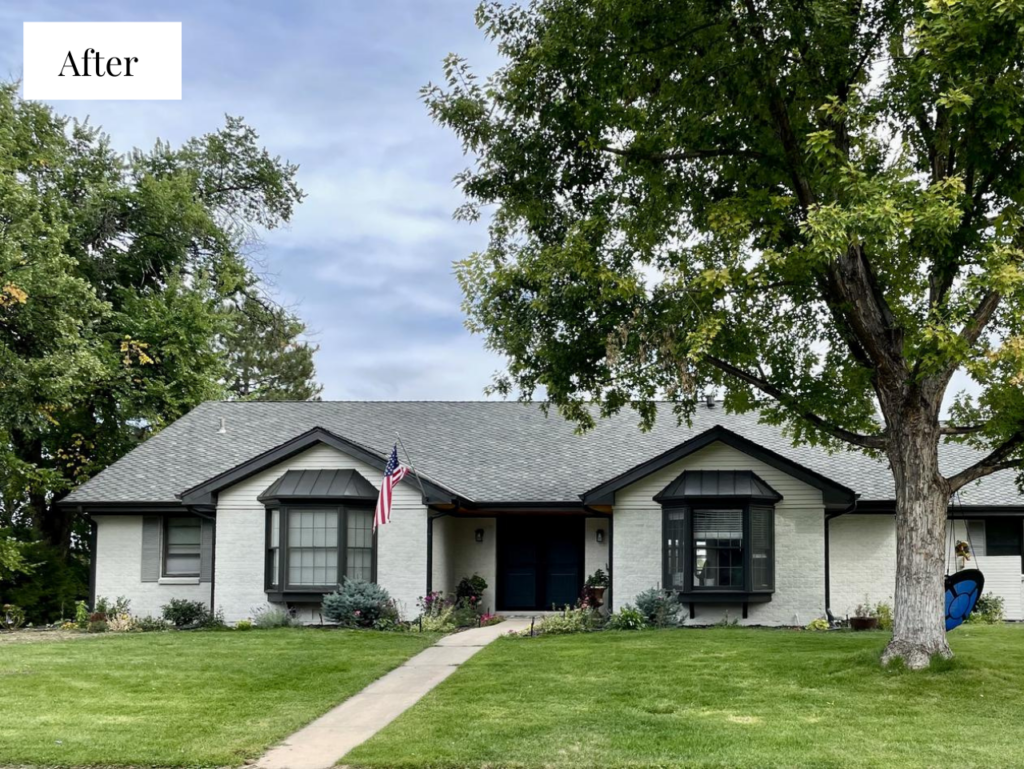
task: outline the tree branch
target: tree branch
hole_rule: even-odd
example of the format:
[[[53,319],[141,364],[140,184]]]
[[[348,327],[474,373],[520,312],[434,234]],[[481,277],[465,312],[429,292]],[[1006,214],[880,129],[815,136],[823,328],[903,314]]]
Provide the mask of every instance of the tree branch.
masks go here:
[[[608,145],[604,145],[600,149],[608,153],[631,158],[658,161],[685,161],[699,159],[721,157],[741,157],[758,158],[762,157],[761,153],[752,150],[734,149],[719,149],[713,148],[688,151],[668,152],[648,152],[631,147],[621,148]]]
[[[752,385],[796,413],[802,418],[824,432],[840,440],[868,449],[885,449],[887,442],[885,437],[880,435],[876,436],[863,435],[832,424],[803,406],[793,397],[763,379],[720,359],[710,356],[704,356],[705,360],[726,374]]]
[[[988,425],[984,424],[977,424],[973,425],[963,426],[944,425],[940,427],[939,434],[948,436],[973,434],[981,431]]]
[[[1024,444],[1024,430],[1020,430],[1012,435],[1003,443],[997,447],[988,455],[978,462],[947,479],[950,493],[955,492],[967,484],[1000,470],[1024,467],[1024,459],[1007,459],[1013,452]]]

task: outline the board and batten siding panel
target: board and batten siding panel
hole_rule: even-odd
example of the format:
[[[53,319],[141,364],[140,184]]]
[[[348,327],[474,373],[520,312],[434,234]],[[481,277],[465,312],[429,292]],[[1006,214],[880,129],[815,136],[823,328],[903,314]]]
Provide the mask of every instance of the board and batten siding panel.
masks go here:
[[[824,614],[824,508],[821,491],[743,452],[721,443],[714,443],[616,492],[614,507],[613,602],[616,609],[635,600],[635,596],[642,591],[662,584],[662,507],[652,499],[684,470],[751,470],[785,497],[775,508],[775,592],[770,603],[749,605],[748,620],[743,620],[741,605],[698,605],[693,624],[708,624],[724,619],[738,619],[741,624],[788,625],[804,624]]]
[[[376,487],[380,486],[382,471],[324,444],[319,444],[224,490],[218,494],[215,580],[217,605],[224,611],[226,620],[235,621],[252,616],[253,609],[267,605],[264,585],[265,543],[265,506],[256,498],[288,470],[315,469],[354,469]],[[404,617],[413,617],[417,614],[416,601],[426,591],[426,510],[414,478],[410,476],[395,488],[391,521],[378,531],[377,580],[397,602]]]
[[[144,581],[140,568],[143,558],[143,515],[96,515],[92,518],[97,523],[96,558],[96,596],[112,599],[123,596],[129,599],[131,612],[137,616],[160,617],[162,607],[173,598],[200,601],[210,607],[211,595],[210,583],[182,584],[163,584],[159,583],[160,553],[156,552],[156,579]],[[162,518],[157,520],[155,532],[159,535]]]

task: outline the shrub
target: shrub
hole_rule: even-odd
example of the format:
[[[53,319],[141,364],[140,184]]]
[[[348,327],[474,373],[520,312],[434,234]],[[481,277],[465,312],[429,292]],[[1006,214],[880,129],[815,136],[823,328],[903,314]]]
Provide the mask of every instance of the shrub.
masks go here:
[[[829,623],[827,619],[822,618],[818,618],[813,620],[805,626],[805,629],[811,631],[825,631],[829,630]]]
[[[247,620],[240,620],[234,624],[235,629],[241,631],[248,631],[254,629],[254,625],[251,620],[245,619]]]
[[[87,626],[86,630],[90,633],[100,633],[108,631],[108,622],[101,620],[97,620],[95,621],[90,621]]]
[[[425,613],[421,615],[420,620],[412,629],[419,630],[426,632],[448,633],[454,631],[457,627],[453,618],[454,610],[454,606],[450,604],[444,605],[442,604],[434,611],[430,613]]]
[[[622,606],[620,610],[610,616],[607,625],[608,629],[619,630],[639,630],[643,629],[647,626],[647,622],[643,613],[639,609],[628,604]]]
[[[680,625],[680,615],[683,609],[676,594],[672,592],[651,588],[641,593],[636,596],[636,608],[643,616],[646,623],[654,627],[668,627]]]
[[[569,634],[589,631],[595,628],[597,624],[596,613],[591,609],[584,607],[572,607],[566,606],[561,614],[547,616],[543,618],[538,629],[541,633],[554,635],[559,634]]]
[[[168,604],[161,607],[163,618],[177,627],[199,626],[207,617],[209,613],[204,603],[185,599],[171,599]]]
[[[204,606],[204,612],[197,622],[193,626],[198,629],[212,630],[225,629],[227,628],[223,615],[223,610],[218,610],[215,612],[207,611]]]
[[[486,613],[481,616],[480,621],[482,626],[489,626],[497,624],[504,621],[504,617],[495,613]]]
[[[292,626],[293,618],[290,612],[284,609],[270,605],[266,605],[252,610],[254,626],[260,629],[269,629]]]
[[[144,617],[138,617],[134,619],[135,623],[135,628],[140,632],[153,632],[166,631],[170,629],[169,623],[165,620],[147,615]]]
[[[130,600],[123,596],[120,596],[112,602],[108,598],[102,597],[98,598],[93,612],[103,614],[109,617],[122,614],[130,614]]]
[[[891,605],[885,602],[879,602],[874,609],[875,615],[878,619],[878,625],[880,629],[891,631],[893,627],[893,610]]]
[[[449,604],[442,591],[434,591],[422,596],[418,599],[417,604],[424,616],[440,614]]]
[[[75,618],[75,624],[81,629],[86,629],[89,621],[89,611],[86,602],[83,600],[78,600],[75,605],[76,609]]]
[[[1003,622],[1004,618],[1004,599],[990,592],[980,596],[974,609],[969,616],[967,621],[972,624],[999,624]]]
[[[479,603],[473,603],[474,598],[461,598],[454,605],[452,615],[452,619],[455,625],[460,628],[475,627],[480,624],[480,619]]]
[[[2,629],[11,630],[17,630],[25,623],[25,612],[19,606],[12,604],[4,604],[2,608],[3,613],[0,617],[0,625]]]
[[[484,591],[487,589],[488,585],[484,578],[474,573],[472,577],[463,577],[458,584],[456,588],[456,598],[459,600],[468,600],[470,604],[480,605],[482,601]]]
[[[372,628],[382,619],[386,618],[396,622],[399,620],[397,608],[386,590],[378,585],[360,580],[348,579],[336,591],[324,597],[322,607],[324,616],[332,621],[348,627]]]
[[[130,614],[126,612],[124,613],[110,615],[107,621],[108,631],[116,633],[138,632],[139,628],[136,619]]]

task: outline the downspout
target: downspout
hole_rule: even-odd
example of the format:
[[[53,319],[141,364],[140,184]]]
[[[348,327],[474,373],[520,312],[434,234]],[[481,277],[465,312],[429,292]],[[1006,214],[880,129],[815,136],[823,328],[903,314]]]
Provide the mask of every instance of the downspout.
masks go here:
[[[838,512],[830,513],[826,513],[824,520],[824,586],[826,615],[830,613],[831,596],[830,563],[830,524],[831,520],[850,513],[854,512],[857,506],[856,498],[846,509]]]
[[[217,529],[216,516],[207,514],[193,508],[189,508],[189,511],[201,518],[209,520],[213,523],[213,534],[211,546],[211,568],[209,608],[211,616],[215,614],[215,609],[214,605],[215,597],[216,565],[216,553]]]
[[[426,594],[432,593],[433,583],[432,579],[433,557],[433,523],[434,519],[451,515],[450,511],[438,511],[436,515],[432,515],[428,506],[427,527],[426,580]],[[458,505],[457,501],[453,500],[457,509]]]

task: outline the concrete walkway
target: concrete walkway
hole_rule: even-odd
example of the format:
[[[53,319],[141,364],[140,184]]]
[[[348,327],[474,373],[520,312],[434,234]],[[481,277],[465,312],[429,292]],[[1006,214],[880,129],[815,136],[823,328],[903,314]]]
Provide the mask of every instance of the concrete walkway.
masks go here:
[[[522,630],[529,627],[530,619],[510,619],[499,624],[448,635],[291,736],[267,752],[255,765],[261,769],[327,769],[335,765],[340,758],[375,734],[413,705],[483,647],[512,630]]]

